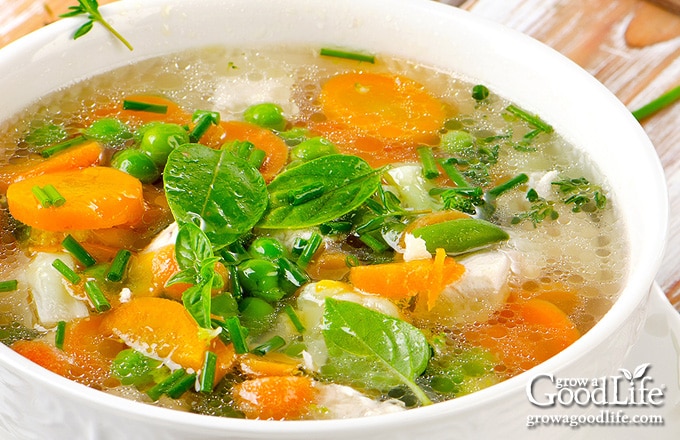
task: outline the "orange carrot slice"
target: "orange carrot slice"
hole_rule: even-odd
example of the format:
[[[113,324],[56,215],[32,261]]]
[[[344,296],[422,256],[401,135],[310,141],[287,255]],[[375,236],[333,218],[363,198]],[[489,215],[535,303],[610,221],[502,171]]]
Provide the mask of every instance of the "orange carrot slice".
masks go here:
[[[106,385],[117,385],[111,375],[111,363],[115,357],[125,346],[118,341],[105,337],[101,332],[101,327],[103,320],[103,315],[94,315],[89,317],[70,322],[66,327],[63,349],[72,359],[79,372],[74,378],[77,382],[96,388],[100,388]]]
[[[114,101],[108,105],[96,109],[92,115],[92,121],[106,117],[113,117],[125,122],[134,127],[156,121],[179,124],[188,124],[191,120],[191,115],[179,107],[176,103],[165,97],[152,95],[132,95],[119,100]],[[123,104],[124,100],[136,101],[151,104],[167,106],[167,113],[157,113],[145,111],[131,110],[123,110]]]
[[[539,299],[532,299],[524,302],[510,303],[493,319],[488,322],[474,328],[464,334],[469,342],[474,345],[479,345],[488,349],[500,359],[510,374],[516,374],[531,368],[546,360],[560,352],[580,337],[580,333],[565,313],[552,303]]]
[[[147,354],[163,359],[168,359],[180,365],[186,369],[190,368],[197,372],[201,368],[204,360],[205,352],[209,347],[209,341],[200,336],[198,325],[181,303],[168,299],[153,297],[138,297],[113,309],[106,314],[102,327],[102,332],[107,335],[115,335],[121,339],[129,346]]]
[[[245,381],[233,387],[233,397],[237,408],[245,414],[246,418],[253,419],[270,419],[274,420],[295,419],[302,417],[310,411],[310,407],[314,402],[317,394],[311,379],[305,376],[268,376]]]
[[[144,203],[141,184],[138,179],[116,169],[104,167],[90,167],[85,169],[46,174],[25,179],[9,186],[7,196],[10,212],[17,220],[39,229],[55,231],[100,229],[125,224],[132,224],[140,220],[144,212]],[[36,186],[42,188],[51,183],[66,200],[63,206],[44,208],[33,195],[32,188]]]
[[[282,139],[269,130],[249,123],[237,121],[224,121],[217,126],[213,126],[200,141],[206,145],[215,148],[219,147],[226,142],[238,140],[251,142],[258,149],[263,150],[266,154],[266,158],[260,169],[265,181],[269,182],[276,176],[286,163],[288,158],[288,148]]]
[[[21,355],[39,365],[61,376],[69,378],[72,366],[67,355],[55,347],[43,341],[34,340],[30,341],[21,340],[12,344],[11,348]]]
[[[253,354],[245,354],[240,359],[240,368],[243,373],[250,378],[272,376],[291,376],[300,373],[300,362],[284,354],[275,352],[261,356]]]
[[[98,164],[104,148],[96,142],[88,142],[65,150],[47,159],[39,158],[33,158],[18,164],[11,164],[0,168],[0,192],[5,192],[10,184],[35,176],[51,173],[78,169],[92,166]]]
[[[426,295],[428,308],[433,307],[436,300],[444,287],[459,278],[464,272],[464,267],[451,258],[446,256],[443,250],[438,250],[434,259],[428,259],[372,265],[351,267],[349,275],[349,281],[355,288],[370,293],[377,294],[395,301],[407,300],[419,294]]]
[[[314,128],[336,143],[341,151],[358,155],[370,161],[372,165],[382,164],[388,161],[410,159],[415,157],[415,146],[419,144],[432,144],[437,142],[438,137],[437,132],[443,125],[446,115],[443,103],[430,94],[422,85],[406,77],[372,73],[347,73],[332,77],[323,85],[320,97],[321,108],[328,121],[317,124]]]

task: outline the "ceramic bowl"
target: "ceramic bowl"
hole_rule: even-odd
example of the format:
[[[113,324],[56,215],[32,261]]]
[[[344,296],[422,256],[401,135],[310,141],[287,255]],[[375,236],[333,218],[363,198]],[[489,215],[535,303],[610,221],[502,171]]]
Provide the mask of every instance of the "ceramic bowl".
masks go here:
[[[0,120],[6,119],[46,93],[103,72],[143,59],[183,50],[217,44],[253,48],[283,44],[325,47],[332,45],[409,58],[483,84],[548,121],[556,130],[591,157],[603,172],[627,226],[632,268],[619,299],[596,326],[566,350],[535,368],[502,383],[462,398],[396,414],[348,420],[283,422],[215,418],[168,410],[118,398],[80,385],[50,373],[1,345],[0,350],[0,427],[8,438],[29,439],[326,439],[511,438],[533,434],[525,425],[526,416],[538,410],[527,400],[526,387],[537,374],[552,374],[558,377],[600,377],[615,372],[637,337],[665,241],[667,213],[666,187],[661,166],[649,139],[625,107],[602,85],[570,61],[549,48],[525,36],[452,7],[426,0],[286,0],[127,0],[100,8],[112,25],[134,45],[132,53],[97,24],[89,34],[75,41],[70,38],[82,19],[65,19],[46,27],[0,50]],[[573,436],[573,430],[553,430],[550,437]]]

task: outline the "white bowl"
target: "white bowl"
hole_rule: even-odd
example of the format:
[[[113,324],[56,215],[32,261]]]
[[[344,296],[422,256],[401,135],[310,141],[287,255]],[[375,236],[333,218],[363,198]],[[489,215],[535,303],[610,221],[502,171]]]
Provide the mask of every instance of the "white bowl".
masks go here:
[[[136,47],[132,53],[96,24],[91,33],[76,41],[70,38],[82,19],[61,20],[0,50],[0,121],[5,119],[48,92],[122,65],[176,51],[216,44],[254,48],[282,44],[348,47],[413,59],[488,85],[492,90],[542,116],[573,144],[587,152],[604,173],[627,225],[631,259],[628,279],[619,300],[594,328],[564,351],[530,371],[469,396],[398,414],[348,420],[280,422],[216,418],[167,410],[118,398],[83,386],[50,373],[0,345],[0,428],[20,439],[213,439],[236,438],[259,439],[373,439],[526,437],[532,433],[525,427],[526,416],[539,410],[528,401],[525,388],[537,374],[550,373],[558,377],[601,377],[615,372],[637,337],[652,284],[661,260],[666,231],[667,211],[666,188],[661,166],[649,139],[628,111],[609,91],[576,65],[545,46],[525,36],[453,8],[426,0],[291,0],[276,2],[269,0],[128,0],[101,8],[107,18]],[[550,437],[573,436],[571,429],[554,429]]]

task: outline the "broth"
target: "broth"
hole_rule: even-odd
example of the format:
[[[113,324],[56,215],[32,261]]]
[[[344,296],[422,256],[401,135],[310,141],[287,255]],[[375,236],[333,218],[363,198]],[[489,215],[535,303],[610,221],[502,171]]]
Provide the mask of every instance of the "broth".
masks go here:
[[[103,391],[175,409],[229,417],[288,419],[344,418],[391,412],[454,398],[479,390],[533,367],[572,343],[600,319],[617,297],[628,270],[624,230],[603,180],[585,157],[540,119],[492,92],[452,74],[404,60],[378,56],[374,64],[324,56],[310,48],[251,51],[209,48],[127,66],[49,95],[0,127],[0,178],[4,195],[0,279],[17,280],[17,288],[0,294],[0,319],[6,344],[52,371]],[[79,179],[85,189],[60,206],[42,207],[25,191],[63,181],[59,173],[114,167],[112,192],[95,201],[103,210],[111,193],[135,200],[127,205],[112,203],[106,212],[130,218],[99,226],[100,218],[61,215],[96,178]],[[154,121],[168,121],[185,131],[161,153],[146,146]],[[42,164],[95,142],[97,156],[87,163],[49,168]],[[145,102],[158,95],[169,108],[166,114],[120,109],[123,101]],[[122,152],[130,150],[151,157],[158,175],[143,175]],[[68,235],[84,246],[96,259],[90,268],[62,245]],[[121,281],[106,278],[121,248],[130,252]],[[85,134],[81,143],[49,158],[39,158],[45,148]],[[78,281],[69,281],[52,266],[57,258],[75,271]],[[282,114],[258,116],[253,105],[276,103]],[[206,134],[196,134],[202,118],[208,121]],[[42,145],[49,127],[55,137]],[[112,124],[93,129],[104,118]],[[206,202],[198,214],[196,200]],[[251,156],[262,149],[265,158]]]

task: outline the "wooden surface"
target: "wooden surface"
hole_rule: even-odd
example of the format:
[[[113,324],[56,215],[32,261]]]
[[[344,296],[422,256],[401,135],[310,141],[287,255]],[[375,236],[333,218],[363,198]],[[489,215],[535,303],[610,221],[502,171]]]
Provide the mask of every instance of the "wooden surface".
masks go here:
[[[642,105],[666,91],[680,84],[680,17],[669,11],[679,11],[680,0],[653,0],[655,4],[637,0],[439,0],[443,3],[460,7],[528,34],[554,48],[582,66],[598,79],[632,110]],[[665,259],[657,279],[669,299],[680,311],[680,102],[672,107],[648,119],[642,124],[655,146],[664,166],[669,188],[671,209],[669,237]],[[76,4],[76,0],[0,0],[0,46],[54,20],[70,6]],[[111,0],[100,0],[101,5]]]

